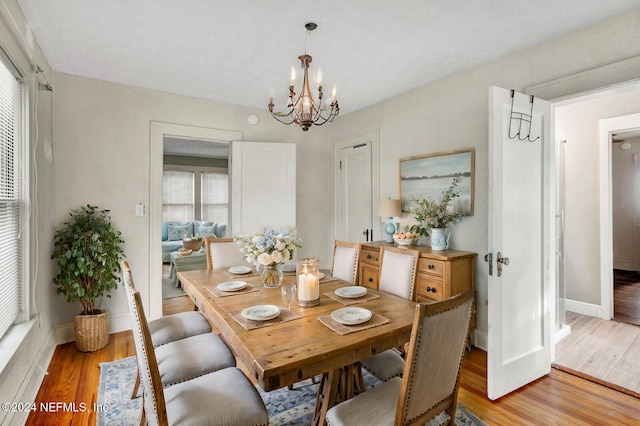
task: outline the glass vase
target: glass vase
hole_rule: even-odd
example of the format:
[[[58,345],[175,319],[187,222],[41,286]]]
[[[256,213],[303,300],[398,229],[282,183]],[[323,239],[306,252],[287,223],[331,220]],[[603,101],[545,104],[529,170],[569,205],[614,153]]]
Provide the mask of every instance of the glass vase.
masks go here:
[[[276,288],[280,286],[282,282],[283,278],[283,263],[278,263],[276,264],[264,265],[260,265],[259,272],[260,277],[264,287],[269,288]]]

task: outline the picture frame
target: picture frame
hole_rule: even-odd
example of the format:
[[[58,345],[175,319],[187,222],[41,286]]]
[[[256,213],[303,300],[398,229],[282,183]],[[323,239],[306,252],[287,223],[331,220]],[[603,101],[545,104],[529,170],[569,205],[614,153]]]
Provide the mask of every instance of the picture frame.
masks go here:
[[[461,181],[455,189],[460,192],[460,196],[453,200],[454,210],[462,211],[464,215],[470,216],[474,215],[475,157],[475,148],[467,148],[465,149],[440,152],[403,158],[399,159],[399,192],[403,212],[412,213],[415,206],[411,203],[412,198],[425,197],[430,196],[434,199],[438,199],[441,194],[449,188],[455,177],[460,177]]]

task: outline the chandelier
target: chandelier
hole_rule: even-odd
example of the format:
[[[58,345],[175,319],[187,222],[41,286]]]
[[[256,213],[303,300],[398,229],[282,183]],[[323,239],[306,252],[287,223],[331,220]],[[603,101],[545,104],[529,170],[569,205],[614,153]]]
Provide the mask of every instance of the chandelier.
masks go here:
[[[322,125],[333,120],[339,113],[339,106],[336,97],[336,90],[333,86],[331,103],[328,105],[323,100],[323,88],[321,82],[321,74],[319,70],[318,75],[318,101],[314,100],[313,96],[309,87],[308,74],[309,67],[312,61],[312,57],[306,53],[306,41],[305,43],[305,53],[299,57],[303,71],[303,81],[300,95],[295,99],[296,94],[294,90],[295,74],[295,70],[292,68],[288,99],[286,112],[273,112],[273,97],[270,97],[269,110],[274,118],[280,122],[287,125],[294,123],[302,127],[302,131],[307,131],[311,125]],[[317,28],[317,24],[313,23],[308,23],[304,26],[307,30],[307,34]]]

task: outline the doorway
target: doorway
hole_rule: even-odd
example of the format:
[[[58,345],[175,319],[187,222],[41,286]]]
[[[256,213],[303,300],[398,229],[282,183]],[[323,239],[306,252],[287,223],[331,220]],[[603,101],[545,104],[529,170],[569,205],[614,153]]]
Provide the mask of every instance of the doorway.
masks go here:
[[[353,242],[372,241],[376,238],[380,238],[381,226],[374,226],[374,219],[377,215],[377,208],[379,197],[379,138],[378,131],[376,130],[344,138],[335,142],[334,156],[335,160],[334,177],[335,192],[334,201],[335,210],[334,215],[336,221],[334,234],[336,239]]]
[[[604,90],[599,93],[555,103],[556,136],[557,140],[565,140],[566,177],[565,254],[567,324],[571,325],[571,334],[556,344],[556,366],[595,381],[637,391],[638,389],[625,382],[627,376],[640,374],[640,369],[624,358],[638,350],[637,346],[624,346],[635,340],[634,327],[609,321],[614,317],[614,269],[624,267],[625,262],[631,270],[634,255],[628,255],[625,247],[633,246],[634,217],[616,218],[615,212],[624,202],[637,201],[637,189],[623,195],[616,195],[615,160],[621,144],[615,141],[616,135],[640,128],[640,87],[637,83],[621,86],[614,90]],[[621,373],[621,368],[634,367]]]
[[[214,141],[228,144],[235,140],[243,140],[243,132],[207,128],[194,126],[157,122],[152,121],[150,135],[150,180],[149,213],[149,282],[141,281],[140,288],[144,304],[149,307],[149,319],[155,319],[162,316],[162,285],[151,285],[151,283],[161,283],[163,270],[162,257],[162,236],[160,230],[162,229],[163,171],[164,140],[171,137],[204,141]]]

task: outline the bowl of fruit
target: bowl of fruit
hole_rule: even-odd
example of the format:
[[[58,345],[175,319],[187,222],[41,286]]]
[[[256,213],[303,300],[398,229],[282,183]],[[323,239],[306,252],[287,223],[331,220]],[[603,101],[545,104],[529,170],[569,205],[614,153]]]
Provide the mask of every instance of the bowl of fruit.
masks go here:
[[[407,232],[406,233],[402,233],[394,234],[393,237],[394,241],[400,246],[405,246],[414,245],[416,244],[419,237],[419,234],[415,233]]]

